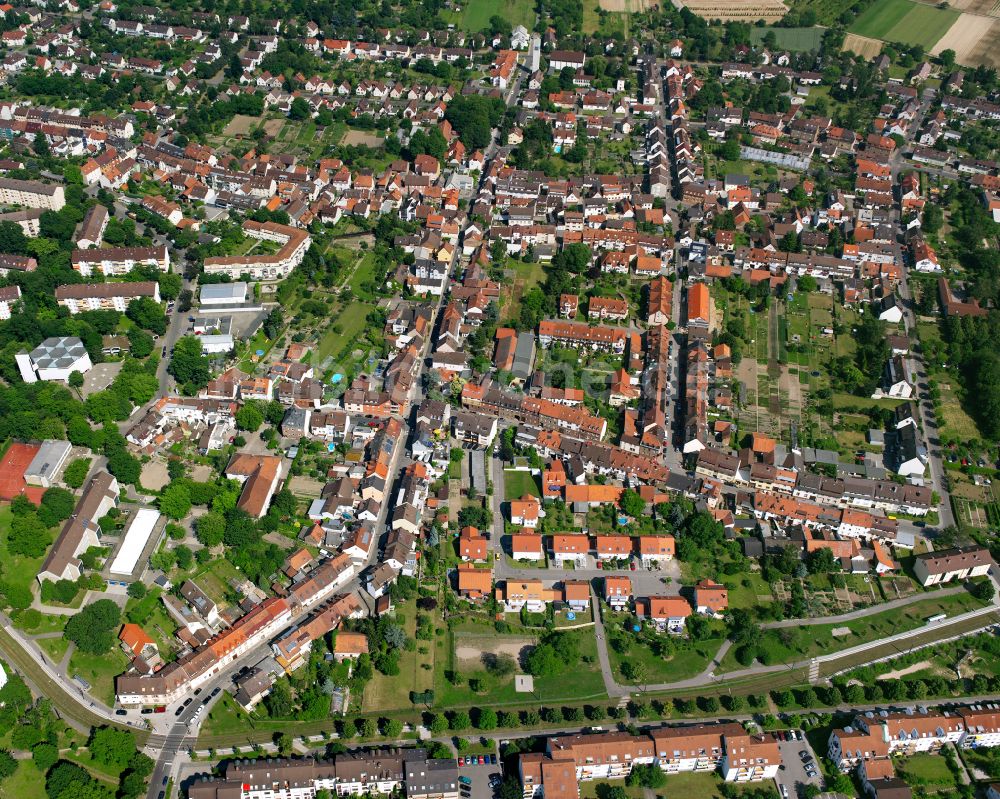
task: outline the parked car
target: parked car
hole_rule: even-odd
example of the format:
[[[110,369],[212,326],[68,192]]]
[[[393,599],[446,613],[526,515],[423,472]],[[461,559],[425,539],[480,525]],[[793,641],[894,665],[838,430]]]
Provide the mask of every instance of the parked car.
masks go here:
[[[463,775],[459,777],[459,782],[466,785],[471,785],[471,778],[468,777]]]
[[[116,709],[115,713],[119,716],[123,716],[127,715],[127,711],[124,709],[119,708],[121,709]]]
[[[495,754],[490,754],[489,757],[489,762],[492,766],[497,764],[497,758]]]

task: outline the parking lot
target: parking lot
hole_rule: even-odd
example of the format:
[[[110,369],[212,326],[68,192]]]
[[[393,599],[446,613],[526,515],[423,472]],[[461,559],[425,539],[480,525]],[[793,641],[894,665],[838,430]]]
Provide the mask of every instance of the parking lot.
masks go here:
[[[788,799],[801,796],[806,785],[811,784],[821,787],[823,782],[819,772],[819,762],[809,743],[797,730],[794,735],[802,740],[795,740],[779,741],[779,747],[783,764],[776,778],[780,794],[782,785],[786,789]],[[809,776],[806,771],[806,766],[811,764],[815,776]],[[803,757],[802,752],[806,752],[807,760]]]
[[[492,799],[496,792],[490,786],[489,781],[492,774],[501,775],[501,767],[498,760],[498,764],[492,764],[465,766],[459,766],[460,788],[460,795],[462,799]],[[470,783],[465,783],[466,778]]]

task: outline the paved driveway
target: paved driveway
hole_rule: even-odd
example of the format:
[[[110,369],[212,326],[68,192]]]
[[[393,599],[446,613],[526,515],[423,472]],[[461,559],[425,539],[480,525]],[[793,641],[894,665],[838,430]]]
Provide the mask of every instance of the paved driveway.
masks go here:
[[[500,773],[501,769],[499,762],[495,765],[482,765],[459,767],[459,773],[460,777],[471,779],[471,786],[467,789],[461,789],[460,794],[463,799],[492,799],[494,792],[489,785],[489,775],[496,773]]]
[[[822,781],[820,776],[812,778],[807,776],[805,769],[805,762],[799,753],[804,751],[808,754],[818,774],[819,765],[811,746],[803,735],[802,740],[779,741],[779,747],[782,757],[783,769],[779,770],[776,780],[779,786],[785,786],[789,799],[802,795],[806,785],[812,784],[821,787]]]

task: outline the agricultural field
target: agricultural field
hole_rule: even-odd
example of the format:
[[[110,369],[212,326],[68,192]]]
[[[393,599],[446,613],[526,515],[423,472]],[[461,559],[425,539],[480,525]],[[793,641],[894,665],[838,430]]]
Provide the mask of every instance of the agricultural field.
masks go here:
[[[853,33],[847,33],[842,46],[843,51],[851,52],[866,59],[873,59],[880,53],[885,43],[879,39],[870,38]]]
[[[753,27],[751,31],[750,38],[755,45],[759,45],[769,32],[773,32],[775,36],[777,47],[784,50],[799,51],[818,51],[821,45],[824,30],[818,27],[783,28],[776,27]]]
[[[987,0],[991,5],[989,10],[980,13],[989,13],[990,17],[983,17],[976,13],[962,13],[958,19],[937,42],[930,52],[936,55],[947,49],[955,51],[957,62],[971,66],[982,66],[995,67],[1000,66],[1000,19],[991,19],[997,16],[1000,5],[993,0]],[[956,3],[955,7],[960,8],[960,4]]]
[[[694,0],[694,2],[686,2],[685,6],[695,14],[710,20],[753,22],[762,19],[766,22],[773,22],[784,16],[787,11],[786,5],[778,0],[764,0],[751,4],[742,3],[737,0]]]
[[[909,0],[880,0],[859,16],[850,28],[850,32],[869,38],[920,46],[929,51],[959,18],[959,12],[951,9],[942,9]]]

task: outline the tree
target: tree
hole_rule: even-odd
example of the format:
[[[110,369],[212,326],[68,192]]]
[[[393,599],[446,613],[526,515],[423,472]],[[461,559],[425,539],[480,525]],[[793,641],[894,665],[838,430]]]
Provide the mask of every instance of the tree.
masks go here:
[[[50,487],[43,494],[41,504],[37,512],[39,518],[42,522],[50,527],[55,526],[68,519],[73,515],[76,503],[76,499],[71,492],[60,487]]]
[[[481,708],[478,712],[476,727],[482,730],[487,731],[496,729],[497,723],[497,713],[491,708]]]
[[[112,452],[108,457],[107,467],[109,472],[121,482],[136,485],[138,484],[141,476],[141,463],[125,449],[119,449]]]
[[[144,583],[136,581],[129,584],[127,591],[128,596],[135,599],[141,599],[146,595],[147,591]]]
[[[128,765],[136,750],[135,740],[130,732],[114,727],[104,726],[93,730],[88,745],[91,754],[96,761],[104,765],[122,770]]]
[[[729,638],[737,646],[756,647],[761,637],[761,629],[749,612],[744,609],[734,609],[728,615]]]
[[[462,709],[454,712],[448,721],[449,730],[463,730],[471,727],[471,720],[468,713]]]
[[[428,728],[433,735],[440,736],[448,727],[448,722],[444,715],[440,714],[433,714],[428,724]]]
[[[225,534],[226,526],[225,518],[219,513],[213,512],[209,512],[199,518],[196,523],[196,536],[200,543],[207,547],[213,547],[222,543]]]
[[[18,762],[8,750],[4,749],[0,749],[0,780],[6,779],[14,774],[18,766]]]
[[[391,740],[397,740],[402,735],[403,725],[401,721],[397,719],[385,719],[383,725],[383,735]]]
[[[990,602],[994,598],[995,590],[993,582],[988,577],[972,585],[970,592],[975,598],[983,602]]]
[[[954,67],[956,56],[954,49],[945,49],[939,53],[938,57],[943,67],[950,70]]]
[[[11,254],[18,254],[22,255],[27,253],[28,240],[23,231],[20,225],[14,222],[6,221],[0,223],[0,252]]]
[[[816,291],[818,286],[816,279],[810,275],[803,275],[797,279],[797,287],[800,292],[809,293]]]
[[[56,763],[59,754],[57,745],[44,741],[32,746],[32,757],[35,765],[39,771],[44,773]]]
[[[190,548],[184,545],[178,545],[173,552],[179,569],[184,570],[190,569],[193,564],[193,554]]]
[[[174,482],[167,486],[162,492],[158,502],[159,510],[171,519],[180,520],[189,514],[192,504],[190,491],[187,485],[182,482]]]
[[[126,310],[127,317],[141,327],[159,335],[166,334],[167,321],[162,305],[149,297],[140,297],[131,301]]]
[[[634,766],[626,780],[626,785],[633,786],[641,786],[645,788],[656,789],[662,788],[666,783],[666,774],[662,769],[653,764],[640,764]]]
[[[99,655],[107,653],[114,643],[114,633],[120,622],[120,609],[111,599],[100,599],[85,607],[67,621],[64,630],[64,637],[76,644],[77,648],[88,654]]]
[[[645,502],[637,492],[631,489],[625,489],[622,493],[619,503],[622,511],[627,515],[634,518],[640,517],[643,513],[645,506]]]
[[[8,535],[8,549],[13,554],[29,557],[38,557],[44,554],[52,540],[47,527],[35,513],[20,516],[15,515],[11,522],[10,531]]]
[[[154,350],[155,343],[151,335],[145,331],[137,327],[131,327],[127,334],[130,345],[129,351],[132,357],[139,359],[148,357]]]
[[[237,411],[235,419],[239,429],[251,432],[257,431],[263,423],[264,419],[263,414],[257,405],[253,403],[248,403]]]
[[[63,479],[66,484],[73,488],[80,488],[84,483],[89,472],[92,461],[88,458],[80,458],[72,461],[65,470],[63,475]]]
[[[159,288],[159,293],[162,299],[168,301],[176,299],[179,295],[183,286],[183,281],[181,275],[173,272],[165,272],[160,274],[157,280]]]
[[[75,370],[70,373],[67,383],[71,388],[81,388],[84,384],[84,376],[79,370]]]
[[[281,331],[284,324],[283,318],[283,314],[280,307],[275,307],[270,311],[263,324],[262,328],[264,333],[267,338],[273,340],[277,338]]]
[[[289,112],[289,118],[293,120],[304,120],[311,116],[311,109],[308,102],[303,97],[297,97],[292,100]]]
[[[196,336],[182,336],[175,345],[174,352],[168,370],[181,384],[196,388],[204,386],[208,381],[210,375],[208,361],[203,353],[201,344]]]

